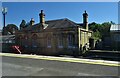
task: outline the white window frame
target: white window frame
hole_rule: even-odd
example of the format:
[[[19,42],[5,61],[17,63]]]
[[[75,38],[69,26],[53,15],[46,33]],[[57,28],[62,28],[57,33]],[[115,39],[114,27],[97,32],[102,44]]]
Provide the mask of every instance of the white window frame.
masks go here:
[[[61,35],[59,38],[58,36],[58,48],[63,48],[63,39]]]
[[[52,47],[51,44],[51,38],[48,37],[47,40],[47,48],[51,48]]]
[[[75,48],[75,47],[73,43],[74,42],[73,39],[74,41],[73,36],[75,34],[69,34],[67,40],[68,38],[68,48]]]

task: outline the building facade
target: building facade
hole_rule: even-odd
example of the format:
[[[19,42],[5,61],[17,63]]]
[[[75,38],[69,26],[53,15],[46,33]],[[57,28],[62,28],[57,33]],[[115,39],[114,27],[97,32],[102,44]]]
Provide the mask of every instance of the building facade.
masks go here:
[[[120,51],[120,44],[119,46],[120,42],[120,25],[111,25],[110,31],[111,35],[111,46],[113,50]]]
[[[17,45],[19,45],[24,48],[23,51],[24,53],[28,53],[43,54],[51,55],[58,54],[56,55],[63,54],[75,54],[81,52],[84,46],[91,44],[89,42],[90,37],[91,39],[92,31],[88,30],[88,15],[85,10],[85,13],[83,13],[83,22],[82,24],[78,24],[66,18],[62,19],[53,20],[45,21],[45,15],[42,9],[40,15],[39,13],[40,22],[36,24],[34,24],[34,19],[32,18],[30,22],[30,25],[26,27],[22,26],[21,26],[19,31],[16,32],[16,41]]]

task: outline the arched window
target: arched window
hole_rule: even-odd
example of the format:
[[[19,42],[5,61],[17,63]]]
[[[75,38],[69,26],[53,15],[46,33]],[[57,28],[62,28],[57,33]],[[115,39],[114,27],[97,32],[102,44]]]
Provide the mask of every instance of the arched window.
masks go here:
[[[75,46],[75,35],[73,34],[68,34],[68,48],[74,48]]]
[[[37,34],[33,34],[32,37],[32,47],[38,47],[38,45],[37,41],[38,37]]]
[[[51,37],[47,37],[47,48],[51,48]]]
[[[63,48],[63,36],[61,35],[59,35],[58,40],[58,48]]]
[[[21,35],[20,34],[17,38],[17,43],[20,45],[22,45],[22,40],[23,36]]]
[[[22,44],[25,46],[23,47],[28,47],[29,45],[29,37],[27,35],[23,35],[25,36],[22,38]]]

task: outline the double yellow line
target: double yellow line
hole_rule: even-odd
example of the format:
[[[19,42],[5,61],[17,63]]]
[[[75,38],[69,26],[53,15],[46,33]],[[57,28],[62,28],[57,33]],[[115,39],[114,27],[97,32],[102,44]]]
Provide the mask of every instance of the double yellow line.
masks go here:
[[[18,54],[4,53],[0,53],[0,56],[5,56],[12,57],[25,58],[35,59],[48,60],[58,61],[69,62],[82,63],[92,64],[101,65],[114,66],[120,66],[120,63],[118,62],[112,61],[98,60],[84,59],[76,58],[62,57],[58,57],[48,56],[34,55]]]

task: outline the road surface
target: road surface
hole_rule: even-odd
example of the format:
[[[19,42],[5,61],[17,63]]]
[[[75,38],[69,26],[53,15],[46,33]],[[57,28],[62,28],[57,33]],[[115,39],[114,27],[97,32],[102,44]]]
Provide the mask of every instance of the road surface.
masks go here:
[[[80,63],[74,62],[69,62],[53,60],[46,60],[38,59],[24,58],[24,57],[22,58],[16,57],[2,56],[2,75],[5,76],[119,76],[119,70],[118,66],[111,66],[95,64],[82,63],[78,62]]]

